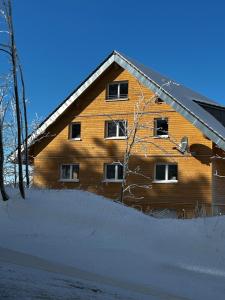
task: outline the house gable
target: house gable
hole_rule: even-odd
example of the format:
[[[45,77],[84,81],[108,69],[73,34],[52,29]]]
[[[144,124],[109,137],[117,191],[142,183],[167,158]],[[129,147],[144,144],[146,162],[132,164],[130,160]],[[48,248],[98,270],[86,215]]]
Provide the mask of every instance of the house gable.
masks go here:
[[[132,124],[133,118],[133,110],[138,98],[143,94],[146,99],[150,99],[154,94],[150,89],[139,83],[137,79],[126,70],[114,63],[81,95],[77,99],[48,129],[50,136],[35,144],[34,173],[34,184],[39,187],[62,188],[78,188],[101,194],[109,198],[119,199],[120,183],[104,183],[104,165],[123,159],[126,142],[122,139],[107,139],[105,135],[105,122],[113,119],[119,120],[124,119],[128,121],[128,125]],[[168,118],[169,124],[169,134],[171,138],[151,138],[153,144],[149,143],[144,151],[137,147],[131,161],[132,167],[140,166],[146,176],[154,179],[154,168],[156,163],[177,163],[179,170],[179,182],[174,184],[154,184],[153,188],[143,195],[145,199],[140,202],[141,207],[152,205],[164,207],[170,198],[172,205],[178,207],[189,206],[196,200],[210,202],[210,191],[211,169],[209,158],[211,154],[212,142],[204,137],[201,131],[196,128],[180,114],[165,103],[158,104],[153,102],[149,107],[143,120],[153,127],[155,118],[162,116]],[[107,101],[106,92],[108,83],[128,81],[129,89],[128,100],[117,101]],[[60,182],[60,168],[62,164],[80,164],[79,182]],[[189,153],[183,155],[176,149],[176,145],[184,135],[188,136],[190,145],[196,156],[193,156]],[[74,122],[81,123],[81,140],[69,140],[69,125]],[[184,186],[189,191],[183,196]],[[139,177],[137,183],[142,184]],[[154,133],[151,127],[149,133]]]
[[[59,157],[64,157],[67,153],[71,153],[71,156],[95,156],[102,155],[106,157],[117,153],[118,156],[122,156],[124,152],[124,145],[123,141],[113,140],[108,142],[105,138],[105,122],[114,119],[115,120],[123,119],[128,121],[128,126],[132,125],[134,108],[139,98],[143,95],[145,99],[150,99],[154,97],[154,93],[142,84],[132,75],[114,62],[104,73],[65,110],[48,128],[46,137],[42,138],[30,147],[31,156],[44,155]],[[164,156],[169,153],[175,155],[179,154],[177,147],[180,141],[183,136],[188,136],[190,145],[200,143],[207,149],[211,149],[212,142],[204,137],[201,131],[196,128],[180,114],[175,111],[171,106],[165,103],[158,104],[153,101],[146,112],[142,122],[149,123],[150,130],[145,133],[154,135],[154,122],[155,118],[168,118],[170,139],[153,139],[151,144],[148,145],[146,152],[152,155]],[[120,82],[127,81],[129,85],[129,99],[118,101],[107,101],[107,84],[114,82]],[[74,122],[81,123],[81,140],[78,142],[69,140],[69,125]],[[203,150],[204,154],[209,154],[209,152]],[[153,143],[158,143],[158,149]],[[139,151],[140,156],[142,151]],[[98,149],[96,152],[94,148]]]
[[[44,121],[36,131],[32,133],[28,140],[28,144],[31,144],[37,137],[45,132],[49,126],[53,124],[78,98],[114,63],[116,63],[131,74],[141,83],[155,93],[160,95],[160,97],[176,111],[180,114],[203,133],[206,136],[222,149],[225,150],[225,129],[220,122],[219,122],[199,105],[193,100],[202,100],[200,99],[192,99],[189,97],[199,95],[189,93],[187,97],[186,95],[180,91],[184,91],[175,83],[170,80],[164,79],[159,76],[155,76],[156,73],[152,72],[148,69],[137,63],[130,60],[116,51],[114,51],[74,92]],[[208,101],[203,96],[203,101]]]

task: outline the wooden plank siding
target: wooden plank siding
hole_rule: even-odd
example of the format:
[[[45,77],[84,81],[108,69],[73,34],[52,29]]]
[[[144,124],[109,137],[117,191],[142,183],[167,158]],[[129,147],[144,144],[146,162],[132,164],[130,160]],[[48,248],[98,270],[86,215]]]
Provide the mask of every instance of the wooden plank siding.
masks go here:
[[[138,98],[143,94],[146,99],[150,99],[154,95],[151,91],[139,84],[137,80],[126,71],[114,64],[73,104],[67,110],[48,130],[49,137],[42,139],[31,147],[31,153],[34,157],[34,184],[39,187],[60,188],[79,188],[97,193],[116,200],[120,190],[120,183],[103,183],[103,167],[105,163],[122,160],[125,147],[125,140],[109,140],[105,138],[105,121],[112,119],[116,120],[123,119],[128,121],[128,126],[132,124],[134,107]],[[210,205],[212,201],[211,189],[212,177],[212,166],[210,158],[212,154],[212,142],[203,136],[203,134],[178,113],[164,103],[160,104],[153,103],[146,112],[142,122],[148,122],[152,128],[147,132],[153,135],[154,118],[161,117],[168,117],[170,139],[151,138],[154,144],[148,144],[144,154],[140,146],[136,148],[131,162],[133,166],[139,165],[145,174],[153,179],[154,175],[154,166],[156,162],[174,162],[178,164],[178,183],[152,183],[152,187],[147,191],[139,191],[145,198],[138,201],[126,201],[130,205],[137,206],[144,210],[163,208],[193,210],[197,202]],[[129,91],[128,100],[118,101],[106,101],[106,89],[108,82],[128,80],[129,84]],[[61,163],[80,163],[80,179],[79,183],[59,182],[59,171]],[[70,122],[81,122],[81,141],[69,140],[69,126]],[[183,136],[188,136],[191,153],[183,155],[176,149],[175,144],[179,142]],[[129,179],[138,182],[140,178]],[[146,134],[146,128],[141,134]]]

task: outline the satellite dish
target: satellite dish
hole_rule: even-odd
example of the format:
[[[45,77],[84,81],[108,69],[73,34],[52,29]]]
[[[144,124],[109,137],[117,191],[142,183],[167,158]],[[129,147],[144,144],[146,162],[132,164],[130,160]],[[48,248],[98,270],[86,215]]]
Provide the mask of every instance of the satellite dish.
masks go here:
[[[188,151],[188,137],[184,136],[181,140],[179,146],[178,145],[178,150],[182,153],[184,153]]]

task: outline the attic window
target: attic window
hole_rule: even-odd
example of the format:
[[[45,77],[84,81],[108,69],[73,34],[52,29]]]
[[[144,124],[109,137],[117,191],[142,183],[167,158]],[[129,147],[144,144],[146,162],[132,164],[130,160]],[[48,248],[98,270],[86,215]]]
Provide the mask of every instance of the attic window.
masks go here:
[[[111,121],[106,121],[105,124],[105,137],[108,139],[123,139],[127,137],[127,121],[125,120],[113,120]]]
[[[166,118],[157,118],[155,119],[154,120],[154,136],[157,137],[168,137],[168,119]]]
[[[107,89],[107,100],[123,100],[128,98],[128,82],[126,81],[122,81],[124,82],[117,82],[109,83]]]
[[[81,138],[81,123],[75,122],[77,123],[71,123],[70,125],[69,134],[69,138],[73,140],[80,140]]]

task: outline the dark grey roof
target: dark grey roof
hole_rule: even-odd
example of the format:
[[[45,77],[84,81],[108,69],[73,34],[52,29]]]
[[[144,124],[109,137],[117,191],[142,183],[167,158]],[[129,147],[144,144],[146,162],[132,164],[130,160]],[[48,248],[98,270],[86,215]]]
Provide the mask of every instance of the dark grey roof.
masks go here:
[[[164,89],[168,91],[167,92],[171,93],[178,98],[184,98],[189,101],[197,101],[202,102],[213,105],[221,105],[216,102],[188,88],[172,79],[157,72],[148,67],[147,67],[140,63],[135,60],[131,59],[126,56],[122,54],[121,55],[128,60],[151,79],[160,86],[164,86]],[[166,86],[165,83],[170,82],[173,84]]]
[[[221,121],[225,115],[221,111],[225,110],[223,106],[192,90],[164,76],[128,57],[115,51],[119,55],[135,68],[139,72],[150,81],[154,86],[158,87],[158,91],[163,91],[163,98],[168,104],[172,104],[173,107],[188,119],[207,136],[219,146],[223,144],[223,148],[225,151],[225,128],[223,125],[225,121]],[[214,109],[220,110],[220,113],[215,113]],[[207,109],[207,105],[211,107],[211,109]],[[176,103],[171,102],[172,98]],[[212,133],[216,133],[216,136],[213,136]],[[177,103],[180,107],[176,108]],[[146,80],[142,80],[144,84]],[[222,141],[218,141],[221,137]],[[137,75],[136,77],[140,79]],[[153,91],[157,91],[157,89]]]

